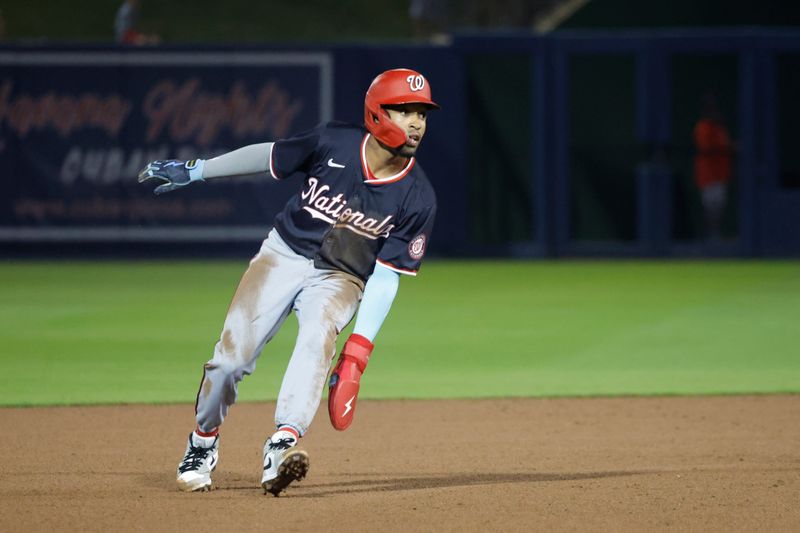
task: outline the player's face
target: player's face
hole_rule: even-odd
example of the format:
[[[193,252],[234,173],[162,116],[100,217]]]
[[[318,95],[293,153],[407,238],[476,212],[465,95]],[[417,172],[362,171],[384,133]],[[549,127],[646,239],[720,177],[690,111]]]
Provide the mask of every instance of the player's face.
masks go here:
[[[428,107],[423,104],[402,104],[404,105],[386,106],[385,108],[391,120],[405,132],[407,138],[406,143],[397,149],[396,152],[403,157],[410,157],[414,156],[425,133],[426,129],[426,122]]]

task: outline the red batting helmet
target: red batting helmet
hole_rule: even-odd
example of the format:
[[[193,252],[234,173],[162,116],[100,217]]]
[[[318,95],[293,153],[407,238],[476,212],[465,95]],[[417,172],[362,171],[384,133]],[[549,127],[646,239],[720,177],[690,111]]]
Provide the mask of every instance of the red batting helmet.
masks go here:
[[[438,105],[432,101],[430,87],[426,79],[418,72],[408,69],[392,69],[384,72],[375,78],[367,91],[365,99],[365,121],[367,129],[382,143],[396,149],[406,143],[406,135],[404,131],[392,122],[387,112],[381,106],[420,103],[438,109]]]

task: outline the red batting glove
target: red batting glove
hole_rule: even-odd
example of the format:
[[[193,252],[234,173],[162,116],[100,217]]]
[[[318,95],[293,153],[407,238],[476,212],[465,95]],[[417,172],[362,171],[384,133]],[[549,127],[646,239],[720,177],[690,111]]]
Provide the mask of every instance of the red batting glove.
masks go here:
[[[353,420],[360,383],[361,376],[365,370],[374,345],[366,338],[357,334],[352,334],[345,343],[336,366],[330,376],[328,406],[331,423],[335,429],[342,431],[348,428]]]

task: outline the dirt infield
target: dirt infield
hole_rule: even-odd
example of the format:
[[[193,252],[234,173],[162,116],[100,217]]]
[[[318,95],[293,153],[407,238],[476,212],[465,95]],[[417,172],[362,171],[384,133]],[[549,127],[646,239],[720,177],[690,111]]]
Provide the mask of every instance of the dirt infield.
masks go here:
[[[263,495],[259,487],[261,446],[272,425],[273,404],[236,405],[224,427],[214,492],[180,494],[174,486],[174,472],[193,422],[191,405],[0,409],[5,444],[0,465],[0,531],[266,531],[279,526],[281,531],[481,531],[588,530],[800,531],[800,396],[754,396],[748,397],[475,400],[471,401],[363,401],[352,429],[335,433],[321,410],[302,446],[312,455],[310,476],[278,498]]]

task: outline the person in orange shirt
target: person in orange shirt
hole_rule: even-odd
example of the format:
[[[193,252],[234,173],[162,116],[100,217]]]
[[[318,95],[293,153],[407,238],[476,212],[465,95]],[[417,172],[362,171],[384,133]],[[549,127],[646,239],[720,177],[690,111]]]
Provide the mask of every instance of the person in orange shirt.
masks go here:
[[[724,122],[714,95],[710,93],[704,97],[702,115],[694,127],[693,136],[696,153],[694,163],[694,172],[695,182],[700,192],[704,212],[706,237],[715,240],[721,239],[721,220],[727,204],[728,186],[732,176],[734,146]]]

